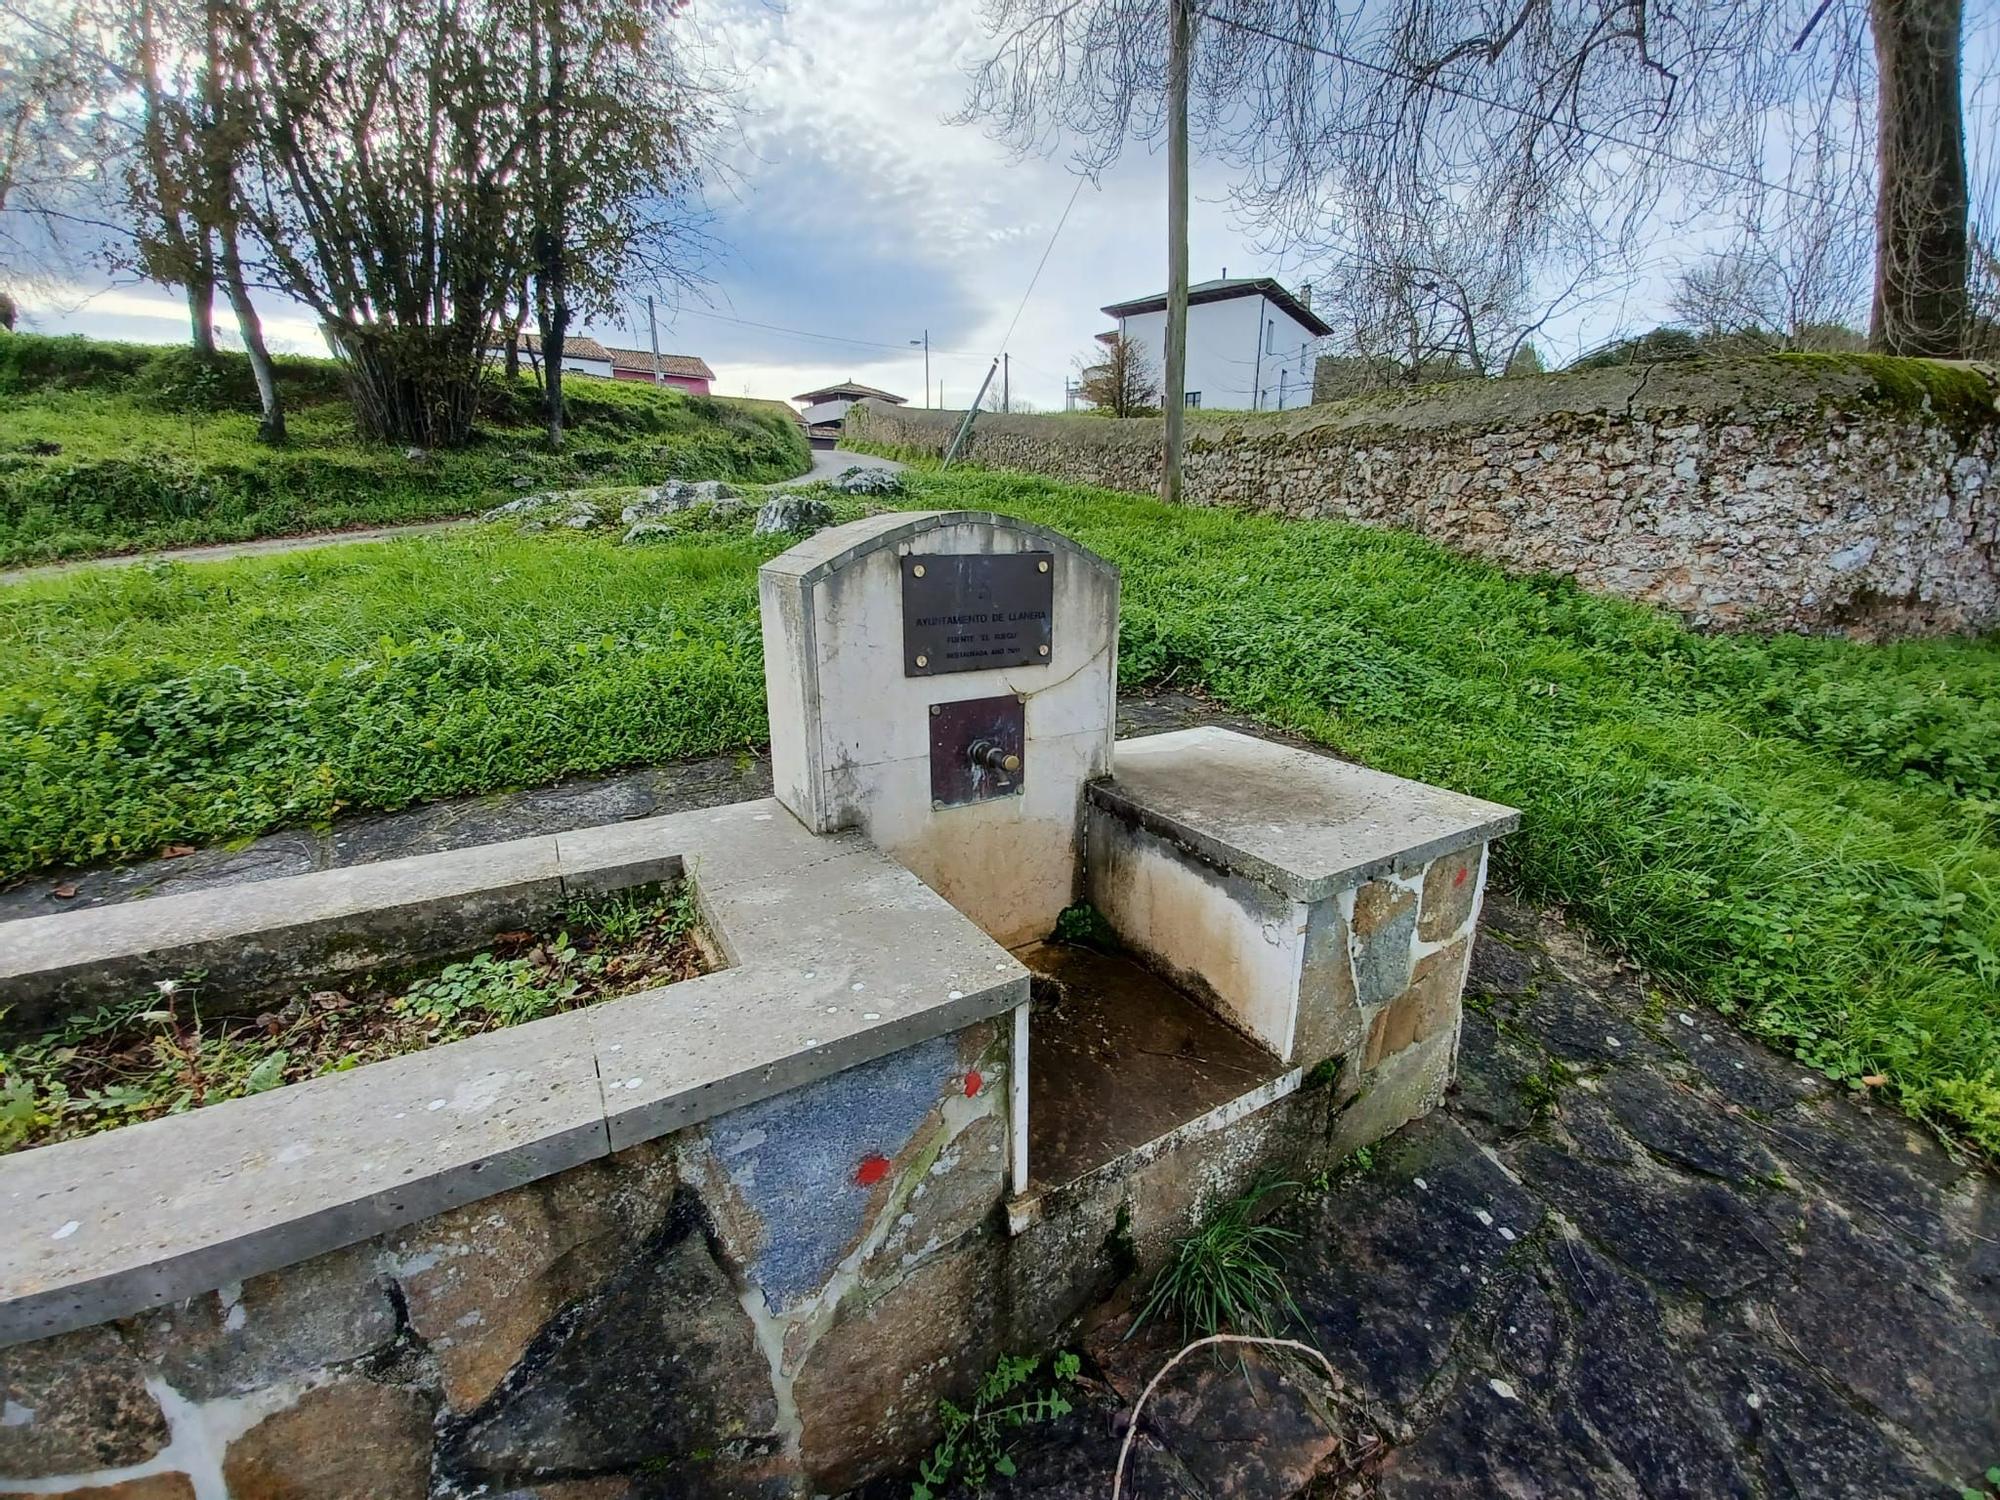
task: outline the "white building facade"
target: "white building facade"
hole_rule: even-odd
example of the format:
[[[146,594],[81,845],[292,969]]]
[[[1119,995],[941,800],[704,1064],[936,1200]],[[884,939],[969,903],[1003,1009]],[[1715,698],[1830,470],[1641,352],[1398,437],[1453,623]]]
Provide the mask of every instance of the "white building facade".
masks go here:
[[[1273,278],[1224,278],[1189,287],[1185,396],[1189,408],[1244,410],[1281,410],[1310,404],[1317,342],[1332,331],[1310,310],[1310,288],[1295,296]],[[1103,307],[1102,311],[1117,321],[1119,332],[1144,349],[1154,375],[1165,378],[1166,297],[1162,294]]]

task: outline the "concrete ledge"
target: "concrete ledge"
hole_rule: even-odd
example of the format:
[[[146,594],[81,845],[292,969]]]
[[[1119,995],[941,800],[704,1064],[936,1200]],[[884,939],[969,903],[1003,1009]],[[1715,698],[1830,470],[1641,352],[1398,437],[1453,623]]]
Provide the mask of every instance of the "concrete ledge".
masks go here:
[[[10,1034],[38,1031],[74,1009],[127,997],[152,981],[201,970],[213,985],[250,998],[316,975],[361,971],[476,948],[487,936],[540,921],[563,897],[554,837],[538,837],[0,923],[0,997],[8,1011],[0,1030]]]
[[[1310,752],[1215,727],[1202,727],[1117,742],[1113,778],[1088,789],[1092,804],[1182,845],[1209,865],[1247,875],[1299,901],[1313,902],[1395,870],[1409,870],[1440,854],[1502,836],[1519,826],[1516,810]]]
[[[31,957],[72,970],[86,961],[140,963],[183,946],[189,933],[255,942],[305,923],[367,916],[370,890],[437,903],[546,880],[585,892],[689,874],[712,933],[735,966],[694,980],[179,1116],[0,1158],[0,1345],[36,1339],[208,1291],[385,1232],[1011,1010],[1027,1001],[1028,971],[918,880],[855,834],[817,839],[768,799],[499,845],[0,925],[0,998],[35,975]]]

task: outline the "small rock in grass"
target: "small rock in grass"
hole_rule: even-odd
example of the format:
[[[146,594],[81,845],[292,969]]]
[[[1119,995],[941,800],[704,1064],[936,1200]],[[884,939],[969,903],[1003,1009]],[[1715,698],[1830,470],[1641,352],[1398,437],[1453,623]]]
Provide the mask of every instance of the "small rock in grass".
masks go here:
[[[796,532],[815,532],[833,522],[833,511],[825,501],[797,493],[782,493],[769,498],[758,511],[754,528],[754,535],[769,535]]]
[[[516,498],[482,513],[479,519],[482,523],[490,523],[531,512],[553,498],[545,494],[535,494]]]
[[[621,521],[628,527],[687,509],[695,500],[692,487],[676,480],[669,479],[660,485],[652,488],[622,510]]]
[[[866,467],[855,465],[845,470],[831,482],[833,488],[849,495],[895,495],[903,492],[904,484],[899,474],[892,469]]]

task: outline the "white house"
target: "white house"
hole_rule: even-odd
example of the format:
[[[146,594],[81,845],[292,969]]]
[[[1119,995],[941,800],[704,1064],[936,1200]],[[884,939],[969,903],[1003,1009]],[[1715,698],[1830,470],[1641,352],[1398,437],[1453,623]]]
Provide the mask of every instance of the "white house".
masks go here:
[[[1189,290],[1185,389],[1187,406],[1244,410],[1275,410],[1308,405],[1312,398],[1314,343],[1332,330],[1311,311],[1309,286],[1296,296],[1271,277],[1229,279],[1224,277],[1192,285]],[[1117,320],[1119,332],[1145,349],[1155,375],[1165,375],[1166,293],[1105,306],[1101,311]]]
[[[855,401],[872,398],[895,404],[906,404],[906,398],[849,380],[795,395],[793,401],[801,406],[800,419],[806,426],[810,443],[817,447],[832,447],[839,437],[847,410]]]

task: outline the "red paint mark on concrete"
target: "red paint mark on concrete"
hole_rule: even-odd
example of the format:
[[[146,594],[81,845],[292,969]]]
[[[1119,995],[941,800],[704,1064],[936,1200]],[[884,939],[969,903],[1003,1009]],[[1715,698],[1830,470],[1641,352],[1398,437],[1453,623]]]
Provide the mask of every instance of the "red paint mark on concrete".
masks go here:
[[[1466,880],[1469,870],[1465,867],[1461,867],[1456,874],[1454,880],[1454,886],[1461,886]]]
[[[967,1097],[977,1097],[983,1085],[983,1079],[981,1073],[976,1070],[971,1070],[966,1075],[964,1085],[964,1092]]]
[[[876,1152],[863,1158],[855,1173],[855,1181],[861,1186],[871,1186],[881,1181],[888,1173],[890,1164],[887,1158]]]

